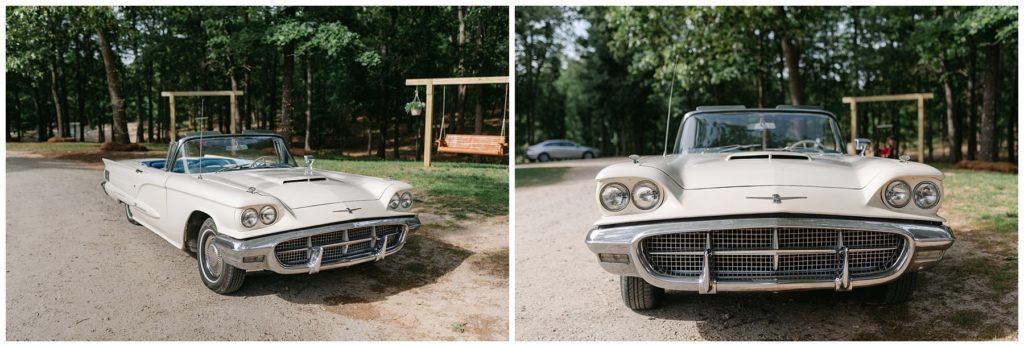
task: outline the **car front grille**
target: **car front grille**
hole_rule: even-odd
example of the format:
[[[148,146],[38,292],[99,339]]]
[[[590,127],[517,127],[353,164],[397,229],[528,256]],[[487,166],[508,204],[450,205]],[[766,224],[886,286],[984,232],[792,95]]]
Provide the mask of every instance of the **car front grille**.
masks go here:
[[[722,230],[655,235],[641,240],[639,250],[650,271],[661,276],[696,279],[703,273],[705,258],[710,262],[709,271],[711,276],[719,282],[763,281],[832,281],[842,274],[845,259],[850,279],[859,279],[876,277],[895,269],[908,244],[905,236],[894,233],[859,230],[845,230],[822,228],[800,228],[781,227],[773,228],[728,229]]]
[[[286,267],[292,267],[305,266],[309,261],[310,255],[315,247],[322,247],[321,265],[325,265],[355,260],[374,256],[383,246],[390,250],[395,249],[400,243],[406,230],[406,225],[397,224],[395,225],[378,225],[333,231],[315,235],[293,239],[279,243],[275,247],[275,255],[279,263]],[[383,245],[386,238],[387,244]]]

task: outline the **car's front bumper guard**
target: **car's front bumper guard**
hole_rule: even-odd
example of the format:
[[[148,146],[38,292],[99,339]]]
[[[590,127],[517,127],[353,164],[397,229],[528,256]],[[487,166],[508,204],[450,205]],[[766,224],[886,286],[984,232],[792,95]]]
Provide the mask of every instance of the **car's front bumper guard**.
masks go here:
[[[783,291],[821,289],[833,289],[837,291],[849,291],[853,288],[883,284],[896,279],[906,272],[919,271],[935,265],[955,240],[950,228],[940,225],[819,218],[751,218],[696,221],[657,222],[646,224],[610,227],[596,227],[588,233],[586,242],[591,251],[597,255],[601,266],[607,271],[614,274],[639,277],[655,286],[667,289],[712,294],[722,291]],[[907,237],[909,241],[906,250],[897,261],[897,265],[893,270],[875,277],[855,280],[850,278],[849,265],[849,249],[843,246],[834,251],[842,260],[842,267],[836,274],[834,281],[778,281],[716,282],[710,260],[716,254],[726,254],[735,251],[716,251],[711,248],[710,232],[703,252],[703,265],[701,275],[694,279],[665,276],[654,272],[639,253],[638,246],[641,240],[654,235],[693,232],[703,232],[727,229],[762,228],[766,227],[828,228],[852,230],[866,230],[898,233]],[[627,255],[628,261],[603,261],[600,254],[617,255]],[[786,250],[766,250],[765,253],[780,254]],[[749,253],[758,251],[743,251]]]
[[[324,270],[351,266],[362,263],[382,260],[387,256],[398,252],[404,245],[409,234],[418,228],[421,224],[418,218],[414,216],[409,217],[387,218],[344,223],[285,232],[257,238],[241,240],[222,235],[218,235],[214,242],[219,251],[223,261],[237,268],[251,271],[268,270],[279,274],[315,273]],[[285,241],[341,230],[363,227],[402,224],[406,226],[406,231],[400,236],[398,244],[390,249],[386,247],[392,235],[385,235],[383,242],[374,254],[363,257],[324,265],[322,263],[325,247],[318,246],[310,248],[310,256],[305,266],[285,266],[278,261],[275,252],[276,245]]]

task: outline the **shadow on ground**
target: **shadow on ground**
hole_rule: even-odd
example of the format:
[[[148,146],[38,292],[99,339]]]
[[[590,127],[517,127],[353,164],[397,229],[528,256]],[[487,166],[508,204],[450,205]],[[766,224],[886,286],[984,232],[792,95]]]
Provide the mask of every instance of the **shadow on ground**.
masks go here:
[[[384,300],[389,296],[432,283],[456,268],[472,254],[470,251],[416,234],[412,234],[403,249],[379,262],[362,264],[351,267],[330,270],[312,275],[281,275],[266,271],[247,274],[246,284],[232,296],[252,296],[275,295],[292,303],[307,304],[336,305],[354,303],[370,303]]]
[[[1016,312],[1016,258],[985,254],[973,254],[954,259],[946,259],[939,266],[918,275],[913,300],[901,305],[881,305],[877,303],[878,287],[856,289],[851,292],[816,291],[780,293],[720,293],[713,296],[682,292],[668,292],[663,306],[654,310],[636,312],[651,319],[695,321],[702,337],[707,340],[980,340],[1000,339],[1016,335],[1017,319]]]

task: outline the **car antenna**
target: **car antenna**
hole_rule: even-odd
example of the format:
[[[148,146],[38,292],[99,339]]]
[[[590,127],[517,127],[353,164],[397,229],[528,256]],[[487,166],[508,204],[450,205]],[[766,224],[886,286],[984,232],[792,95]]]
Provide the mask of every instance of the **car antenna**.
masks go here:
[[[667,155],[668,147],[668,138],[671,118],[672,112],[672,100],[674,89],[674,84],[676,83],[678,75],[674,65],[675,60],[674,59],[675,55],[673,53],[673,77],[672,82],[670,85],[670,92],[668,102],[668,109],[666,117],[665,133],[664,140],[664,146],[663,157]],[[675,49],[672,50],[675,51]]]
[[[200,135],[199,144],[199,167],[198,178],[202,180],[202,174],[203,170],[202,163],[203,153],[202,155],[203,141],[203,137],[204,133],[205,123],[208,117],[205,117],[202,113],[203,109],[201,106],[201,113],[200,117],[195,118],[200,122],[200,126],[199,137]],[[183,165],[188,166],[187,160]]]

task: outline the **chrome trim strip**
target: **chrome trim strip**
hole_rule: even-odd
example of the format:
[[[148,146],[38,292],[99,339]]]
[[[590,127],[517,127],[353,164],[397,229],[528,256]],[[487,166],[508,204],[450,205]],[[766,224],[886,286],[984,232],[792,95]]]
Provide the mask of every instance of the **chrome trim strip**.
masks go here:
[[[916,253],[925,250],[945,250],[952,246],[955,238],[950,228],[938,225],[902,223],[885,221],[870,221],[818,218],[779,218],[773,217],[692,221],[660,222],[614,227],[596,227],[588,233],[586,240],[589,249],[595,253],[606,253],[629,254],[633,259],[633,265],[623,264],[599,263],[609,272],[620,275],[640,277],[652,285],[665,289],[700,292],[725,291],[777,291],[848,288],[869,286],[883,284],[894,280],[907,271],[916,271],[934,264],[937,260],[915,260]],[[896,267],[891,271],[862,279],[849,279],[849,253],[856,251],[847,248],[844,258],[846,276],[839,276],[839,283],[832,281],[814,281],[786,280],[738,282],[716,282],[657,275],[640,254],[639,244],[642,239],[655,235],[712,231],[726,229],[769,228],[827,228],[843,230],[858,230],[897,233],[907,238],[906,250],[899,256]],[[711,256],[706,250],[693,255]],[[701,277],[710,273],[712,268],[702,271]],[[731,251],[714,251],[714,254],[726,254]]]

